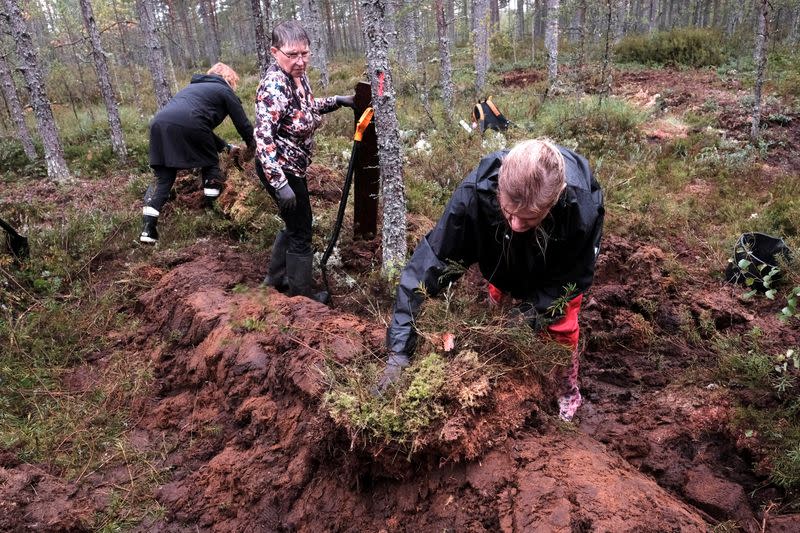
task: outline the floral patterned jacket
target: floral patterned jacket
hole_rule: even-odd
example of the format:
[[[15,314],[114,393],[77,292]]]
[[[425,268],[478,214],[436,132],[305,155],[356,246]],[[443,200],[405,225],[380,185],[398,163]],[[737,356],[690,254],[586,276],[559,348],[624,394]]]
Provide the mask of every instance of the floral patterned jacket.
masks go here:
[[[321,115],[339,109],[334,97],[314,99],[306,74],[301,78],[302,92],[298,90],[292,77],[281,69],[278,65],[273,64],[262,79],[256,92],[255,127],[256,153],[266,176],[272,186],[278,190],[286,184],[285,171],[302,177],[310,163],[313,144],[313,134],[321,122]]]

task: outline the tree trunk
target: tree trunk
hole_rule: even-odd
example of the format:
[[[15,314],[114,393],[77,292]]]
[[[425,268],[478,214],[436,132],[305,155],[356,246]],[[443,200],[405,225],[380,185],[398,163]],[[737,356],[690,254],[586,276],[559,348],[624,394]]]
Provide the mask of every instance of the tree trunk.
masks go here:
[[[475,86],[476,98],[480,98],[484,88],[489,67],[489,40],[490,18],[488,0],[473,0],[473,7],[475,27],[474,34],[474,61],[476,73],[476,81]]]
[[[416,15],[417,11],[417,3],[410,0],[406,0],[400,3],[399,32],[397,42],[399,49],[399,58],[403,65],[410,68],[416,67],[418,63],[418,34],[417,19]]]
[[[333,20],[331,8],[331,0],[323,0],[324,21],[325,25],[328,50],[333,54],[337,53],[337,49],[332,24]]]
[[[648,31],[651,34],[658,30],[658,23],[660,12],[660,5],[659,0],[650,0],[649,18]]]
[[[92,7],[89,0],[79,0],[83,19],[90,39],[92,54],[99,84],[107,112],[112,146],[114,153],[121,162],[125,162],[127,158],[127,151],[122,130],[117,101],[111,83],[105,54],[103,50],[99,32],[96,24]]]
[[[553,87],[558,82],[558,51],[559,29],[559,18],[560,0],[547,0],[547,23],[545,35],[545,46],[548,58],[547,62],[549,87]]]
[[[751,138],[754,143],[759,139],[759,134],[761,115],[761,101],[764,73],[767,61],[766,50],[768,35],[767,21],[769,12],[769,0],[759,0],[759,10],[757,14],[757,30],[755,42],[754,58],[754,62],[756,66],[756,75],[754,87],[754,103],[752,121]]]
[[[729,16],[727,25],[726,30],[728,36],[732,36],[736,31],[740,22],[742,21],[744,16],[743,12],[744,8],[742,3],[735,3]]]
[[[628,27],[630,20],[630,0],[622,0],[619,5],[618,23],[618,27],[616,41],[620,40],[626,35],[628,31]]]
[[[525,0],[517,0],[517,4],[515,16],[515,33],[516,39],[521,40],[524,38],[525,30],[524,12],[524,8]]]
[[[219,61],[220,53],[220,47],[218,34],[216,26],[216,20],[213,0],[201,0],[200,9],[200,16],[203,24],[203,28],[205,36],[205,49],[208,62],[212,65]]]
[[[73,32],[71,22],[71,18],[64,12],[67,6],[58,6],[58,15],[62,22],[70,44],[68,47],[72,55],[74,68],[73,72],[77,73],[77,79],[80,85],[77,98],[77,105],[68,86],[69,80],[65,80],[64,84],[68,89],[70,96],[70,103],[74,110],[80,107],[85,108],[90,117],[91,123],[96,122],[92,104],[92,92],[87,84],[84,76],[81,58],[82,54],[79,54],[77,50],[79,44],[83,44]],[[78,120],[79,128],[83,127]]]
[[[0,84],[2,87],[4,98],[9,112],[10,118],[14,121],[19,139],[26,155],[30,161],[35,161],[37,158],[34,142],[26,123],[24,110],[19,99],[11,71],[5,55],[0,55]]]
[[[536,21],[537,17],[536,0],[531,0],[531,5],[530,9],[531,17],[531,58],[532,66],[535,62],[536,58],[536,39],[538,34],[536,30]]]
[[[143,36],[144,46],[148,55],[147,62],[152,76],[157,108],[159,109],[168,103],[172,96],[166,70],[166,63],[162,45],[156,32],[155,21],[153,14],[152,0],[136,0],[136,5],[140,21],[140,26]]]
[[[64,182],[70,179],[70,174],[64,158],[64,153],[59,137],[55,120],[45,88],[44,75],[39,65],[38,57],[25,19],[16,0],[3,0],[4,11],[0,13],[0,17],[11,31],[21,63],[20,67],[30,92],[30,101],[33,108],[40,136],[43,144],[48,177],[58,182]]]
[[[440,61],[441,67],[440,71],[443,102],[448,119],[454,120],[454,93],[452,77],[452,70],[450,52],[448,40],[448,24],[445,11],[444,0],[435,0],[434,6],[436,19],[438,43]]]
[[[256,49],[259,67],[260,77],[264,76],[271,62],[270,60],[271,54],[268,53],[270,45],[266,38],[264,26],[264,18],[260,0],[250,0],[251,14],[252,14]]]
[[[455,0],[446,0],[446,19],[448,27],[448,39],[449,43],[456,44],[458,36],[457,31],[457,27],[455,15]]]
[[[183,31],[186,40],[185,49],[187,57],[187,66],[192,67],[196,64],[198,54],[198,50],[195,37],[192,26],[189,24],[189,20],[187,14],[189,10],[186,0],[177,0],[176,4],[177,16],[180,25]]]
[[[498,0],[489,0],[490,26],[490,33],[495,32],[499,27],[500,20],[499,9],[499,5]]]
[[[328,57],[327,48],[323,32],[319,7],[317,0],[302,0],[302,8],[303,18],[307,20],[306,27],[311,40],[312,58],[312,65],[320,72],[321,84],[326,90],[329,84]]]
[[[364,34],[365,46],[372,91],[372,104],[375,111],[375,123],[378,140],[383,208],[382,245],[382,273],[387,277],[396,275],[406,260],[406,208],[403,178],[403,164],[398,122],[396,112],[396,100],[388,57],[389,46],[385,33],[385,0],[361,0],[364,18]]]

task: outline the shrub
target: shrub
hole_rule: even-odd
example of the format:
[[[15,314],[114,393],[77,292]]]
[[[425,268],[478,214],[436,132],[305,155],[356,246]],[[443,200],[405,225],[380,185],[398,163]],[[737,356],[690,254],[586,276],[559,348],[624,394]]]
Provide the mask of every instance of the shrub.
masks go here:
[[[537,131],[544,135],[551,137],[560,144],[574,144],[585,154],[597,156],[604,155],[607,151],[630,152],[631,146],[638,144],[641,139],[640,126],[645,118],[644,113],[620,100],[607,98],[603,100],[593,96],[576,101],[571,99],[561,99],[545,102],[536,118]]]
[[[20,142],[14,139],[2,139],[0,142],[0,168],[4,170],[0,174],[0,178],[11,177],[17,179],[20,175],[33,176],[41,176],[45,175],[45,170],[43,164],[43,160],[33,161],[29,161]]]
[[[680,28],[665,32],[658,32],[649,36],[633,35],[623,38],[615,48],[615,53],[618,60],[639,63],[649,65],[685,65],[695,67],[714,66],[719,65],[727,59],[727,54],[722,44],[722,37],[715,31],[709,29],[693,28]]]

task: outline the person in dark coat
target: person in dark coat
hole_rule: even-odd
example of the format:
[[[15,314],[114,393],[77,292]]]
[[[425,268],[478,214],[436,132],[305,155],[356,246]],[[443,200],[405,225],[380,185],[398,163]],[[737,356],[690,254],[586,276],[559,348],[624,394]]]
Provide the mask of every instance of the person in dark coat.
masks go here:
[[[212,131],[229,115],[237,131],[251,151],[255,149],[253,128],[235,92],[239,78],[235,71],[223,63],[217,63],[204,75],[194,74],[189,85],[177,93],[155,116],[150,124],[149,160],[156,178],[144,195],[143,228],[140,237],[140,242],[154,244],[158,241],[157,221],[180,169],[201,168],[204,194],[210,201],[220,195],[224,180],[219,167],[219,152],[234,148]]]
[[[506,297],[513,298],[515,320],[521,319],[538,331],[573,349],[572,364],[564,376],[559,404],[561,417],[569,421],[581,402],[577,381],[579,328],[577,319],[583,294],[592,284],[604,219],[603,193],[585,158],[566,148],[558,146],[547,140],[527,140],[508,151],[495,152],[483,158],[478,166],[456,189],[437,224],[418,245],[401,274],[392,320],[387,332],[387,345],[390,355],[377,389],[381,391],[397,380],[415,350],[417,334],[414,328],[414,318],[424,299],[423,292],[434,296],[461,274],[446,266],[455,262],[466,268],[475,263],[489,284],[489,302],[497,302]],[[554,304],[574,283],[574,288],[564,309],[556,310]]]
[[[327,292],[312,292],[312,213],[305,172],[311,161],[314,133],[321,124],[323,115],[344,106],[353,107],[354,96],[333,96],[325,98],[314,98],[306,72],[311,53],[309,37],[301,25],[294,21],[286,21],[275,26],[272,33],[271,53],[276,62],[268,68],[256,92],[255,130],[257,163],[256,172],[266,190],[278,205],[279,214],[285,225],[274,240],[267,273],[263,283],[291,296],[303,295],[325,303],[328,298]]]

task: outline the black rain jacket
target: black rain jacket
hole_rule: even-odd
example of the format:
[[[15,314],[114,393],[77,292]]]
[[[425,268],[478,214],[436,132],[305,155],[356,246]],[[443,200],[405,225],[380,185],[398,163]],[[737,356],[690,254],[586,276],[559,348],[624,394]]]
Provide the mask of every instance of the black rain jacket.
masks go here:
[[[151,166],[163,166],[182,169],[204,167],[218,164],[218,153],[224,149],[227,143],[212,131],[222,123],[226,116],[230,115],[236,130],[248,146],[254,146],[253,128],[243,108],[240,100],[225,80],[218,75],[202,75],[198,74],[193,76],[189,85],[180,91],[155,115],[150,125],[150,134],[149,157]]]
[[[434,296],[460,275],[459,269],[447,268],[452,261],[464,267],[477,263],[484,278],[504,292],[530,305],[539,313],[544,313],[557,298],[564,295],[564,286],[575,283],[580,294],[589,288],[593,280],[596,259],[598,255],[604,217],[603,193],[592,173],[585,158],[564,147],[558,147],[565,159],[567,185],[556,204],[542,223],[548,237],[544,253],[535,241],[534,229],[520,234],[512,232],[500,208],[496,193],[499,168],[507,151],[496,152],[483,158],[477,167],[456,189],[435,228],[421,241],[401,274],[392,321],[387,331],[387,346],[390,351],[411,355],[415,349],[417,336],[412,322],[424,298],[418,289],[423,284],[427,293]]]

